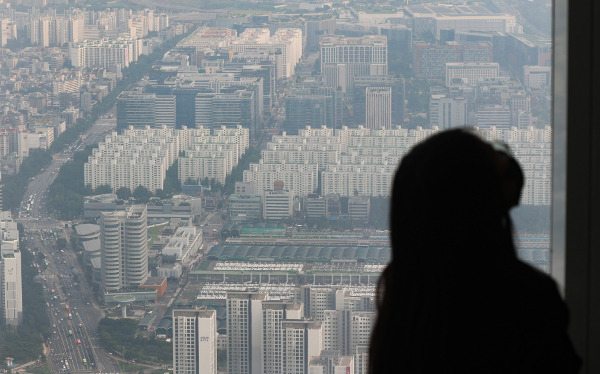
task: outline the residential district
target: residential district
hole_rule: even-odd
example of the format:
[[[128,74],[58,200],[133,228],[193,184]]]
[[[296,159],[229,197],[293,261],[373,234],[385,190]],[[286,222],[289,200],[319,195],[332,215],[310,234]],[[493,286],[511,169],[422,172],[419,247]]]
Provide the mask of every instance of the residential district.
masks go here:
[[[228,10],[211,0],[205,2],[137,0],[0,0],[0,175],[2,183],[0,222],[0,372],[96,373],[367,374],[369,337],[376,316],[375,286],[390,257],[387,215],[392,177],[400,160],[415,144],[440,130],[468,126],[486,139],[505,142],[523,167],[526,181],[520,207],[515,214],[517,246],[520,257],[543,271],[549,271],[549,207],[551,200],[551,75],[550,0],[495,0],[487,2],[387,1],[232,1]],[[546,23],[532,15],[549,13]]]

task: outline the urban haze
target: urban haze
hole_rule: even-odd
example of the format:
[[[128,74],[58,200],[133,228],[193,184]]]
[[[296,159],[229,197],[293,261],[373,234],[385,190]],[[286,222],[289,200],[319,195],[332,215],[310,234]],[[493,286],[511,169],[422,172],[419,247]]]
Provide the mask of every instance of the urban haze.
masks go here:
[[[400,160],[414,145],[442,129],[472,127],[482,138],[506,143],[524,170],[526,181],[519,208],[514,211],[516,245],[520,258],[547,273],[550,268],[552,6],[551,0],[430,1],[426,0],[305,0],[0,0],[0,373],[367,374],[369,339],[375,318],[375,286],[390,257],[388,215],[392,177]]]

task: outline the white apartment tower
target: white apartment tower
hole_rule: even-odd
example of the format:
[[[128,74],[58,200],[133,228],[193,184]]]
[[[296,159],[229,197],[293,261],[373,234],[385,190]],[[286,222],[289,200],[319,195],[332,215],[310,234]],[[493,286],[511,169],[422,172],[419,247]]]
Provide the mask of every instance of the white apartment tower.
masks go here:
[[[19,248],[19,235],[16,222],[13,222],[11,217],[10,212],[0,212],[0,289],[1,311],[6,325],[15,328],[22,322],[23,314],[22,291],[21,258],[21,254]]]
[[[303,309],[302,304],[298,303],[275,301],[265,301],[262,303],[263,323],[263,366],[262,374],[276,374],[289,373],[286,371],[282,371],[284,350],[283,349],[283,337],[282,322],[285,320],[300,320],[303,315]]]
[[[147,211],[145,206],[138,205],[130,207],[127,211],[103,212],[100,219],[101,235],[101,285],[104,292],[117,291],[125,288],[136,287],[144,283],[148,277],[147,217]]]
[[[172,315],[173,337],[173,374],[217,374],[217,333],[216,310],[174,309]]]
[[[308,366],[312,357],[319,356],[323,348],[322,339],[322,324],[318,322],[303,320],[287,320],[282,322],[282,365],[280,373],[285,374],[309,374]]]
[[[263,340],[263,329],[262,331],[263,320],[262,301],[267,299],[267,295],[255,292],[232,292],[227,294],[226,301],[228,351],[227,358],[227,369],[229,374],[261,374],[263,369],[263,358],[262,354]]]
[[[366,110],[365,127],[371,129],[390,129],[392,124],[392,87],[366,87]]]

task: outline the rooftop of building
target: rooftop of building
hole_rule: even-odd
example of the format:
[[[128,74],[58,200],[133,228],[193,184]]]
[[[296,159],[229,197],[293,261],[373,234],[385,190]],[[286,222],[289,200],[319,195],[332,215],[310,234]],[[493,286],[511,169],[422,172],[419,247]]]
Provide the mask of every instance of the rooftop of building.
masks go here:
[[[78,236],[85,236],[97,233],[101,232],[100,231],[100,226],[96,224],[80,224],[76,226],[75,225],[75,230]]]
[[[156,276],[154,277],[149,277],[145,283],[141,286],[152,287],[159,287],[163,285],[166,282],[167,278],[165,277]]]

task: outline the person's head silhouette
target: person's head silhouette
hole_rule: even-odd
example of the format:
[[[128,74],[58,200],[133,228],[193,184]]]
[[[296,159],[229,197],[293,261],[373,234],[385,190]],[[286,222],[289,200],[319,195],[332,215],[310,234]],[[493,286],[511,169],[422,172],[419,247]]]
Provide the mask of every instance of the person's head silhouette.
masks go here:
[[[378,318],[372,337],[369,365],[371,374],[398,372],[400,368],[411,374],[418,367],[432,364],[427,360],[439,360],[440,366],[433,366],[445,372],[443,361],[448,352],[447,344],[451,321],[464,305],[493,282],[497,273],[502,272],[504,264],[516,261],[508,212],[511,207],[518,204],[523,183],[523,173],[505,145],[486,142],[469,130],[457,129],[437,133],[413,148],[402,160],[395,175],[391,201],[390,222],[392,254],[390,263],[381,276],[378,288]]]

